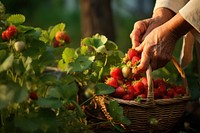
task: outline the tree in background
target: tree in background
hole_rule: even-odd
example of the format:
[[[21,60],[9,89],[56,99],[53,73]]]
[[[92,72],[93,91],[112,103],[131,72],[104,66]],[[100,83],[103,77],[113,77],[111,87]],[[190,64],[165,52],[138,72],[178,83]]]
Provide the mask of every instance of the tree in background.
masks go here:
[[[88,37],[93,35],[97,33],[102,34],[108,37],[109,39],[114,41],[115,39],[115,33],[113,19],[111,5],[111,0],[81,0],[80,3],[81,18],[82,36],[84,37]]]

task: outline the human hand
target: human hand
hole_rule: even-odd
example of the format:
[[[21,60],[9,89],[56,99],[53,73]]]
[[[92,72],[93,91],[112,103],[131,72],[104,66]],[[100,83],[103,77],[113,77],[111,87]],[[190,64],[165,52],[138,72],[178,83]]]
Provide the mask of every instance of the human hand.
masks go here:
[[[147,19],[138,21],[134,24],[134,27],[130,35],[130,36],[132,43],[132,48],[134,48],[140,45],[140,44],[149,33],[155,28],[161,25],[167,21],[174,16],[174,12],[171,11],[171,10],[164,8],[160,8],[156,10],[153,15],[152,18]]]
[[[153,30],[146,36],[144,40],[139,46],[135,47],[135,51],[136,50],[142,53],[141,55],[141,59],[140,63],[134,70],[134,72],[135,74],[143,72],[147,69],[149,64],[150,64],[153,70],[160,68],[164,66],[171,60],[174,48],[176,43],[179,38],[179,36],[173,33],[173,31],[168,28],[165,25],[165,24],[158,27]]]

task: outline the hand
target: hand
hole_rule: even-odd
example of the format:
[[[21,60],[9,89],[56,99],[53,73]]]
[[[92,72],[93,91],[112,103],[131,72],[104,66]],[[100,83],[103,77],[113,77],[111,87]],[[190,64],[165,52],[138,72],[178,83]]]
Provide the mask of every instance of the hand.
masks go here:
[[[146,20],[137,21],[134,25],[134,27],[130,35],[130,36],[132,43],[132,48],[134,48],[140,45],[140,44],[149,33],[155,28],[161,25],[167,21],[174,16],[174,12],[173,12],[170,10],[166,8],[158,8],[154,13],[152,17],[153,18],[145,19]]]
[[[156,28],[149,33],[145,38],[141,45],[135,47],[136,50],[142,52],[141,61],[134,71],[135,74],[142,72],[146,70],[149,64],[150,64],[153,70],[160,68],[166,65],[171,59],[175,45],[177,41],[180,37],[184,35],[193,28],[179,13],[176,15],[171,19],[162,25]]]
[[[143,72],[147,69],[148,65],[150,64],[153,70],[160,68],[166,65],[171,59],[175,45],[179,37],[175,34],[168,28],[164,25],[163,25],[156,28],[146,36],[143,42],[139,46],[135,48],[137,51],[142,52],[141,60],[139,65],[135,68],[134,72],[135,74]]]

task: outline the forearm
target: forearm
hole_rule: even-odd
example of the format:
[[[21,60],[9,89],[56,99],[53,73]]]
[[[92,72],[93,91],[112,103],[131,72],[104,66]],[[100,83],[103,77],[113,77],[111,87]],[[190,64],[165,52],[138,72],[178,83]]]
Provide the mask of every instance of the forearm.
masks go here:
[[[188,32],[194,28],[181,16],[178,12],[174,17],[167,22],[166,21],[165,26],[170,30],[172,30],[170,31],[179,38],[184,35]]]

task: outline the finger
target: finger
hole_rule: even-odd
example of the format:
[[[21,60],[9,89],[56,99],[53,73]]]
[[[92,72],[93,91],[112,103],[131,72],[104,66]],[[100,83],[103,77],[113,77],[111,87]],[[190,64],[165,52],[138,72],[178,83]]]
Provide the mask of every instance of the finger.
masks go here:
[[[139,21],[134,24],[134,28],[131,34],[130,35],[131,40],[132,42],[133,48],[139,46],[139,45],[141,41],[142,36],[144,33],[146,29],[146,25],[145,25],[144,21]]]
[[[135,47],[135,50],[139,52],[142,52],[144,48],[145,44],[144,42],[139,45],[140,46]]]
[[[132,44],[132,48],[134,48],[140,45],[140,38],[139,40],[140,36],[139,38],[140,34],[140,31],[136,29],[134,29],[130,35],[131,40]]]
[[[151,58],[150,54],[150,50],[148,48],[146,51],[145,49],[142,53],[142,54],[141,58],[140,63],[133,71],[133,73],[138,74],[144,72],[147,68],[150,63],[150,56]]]

